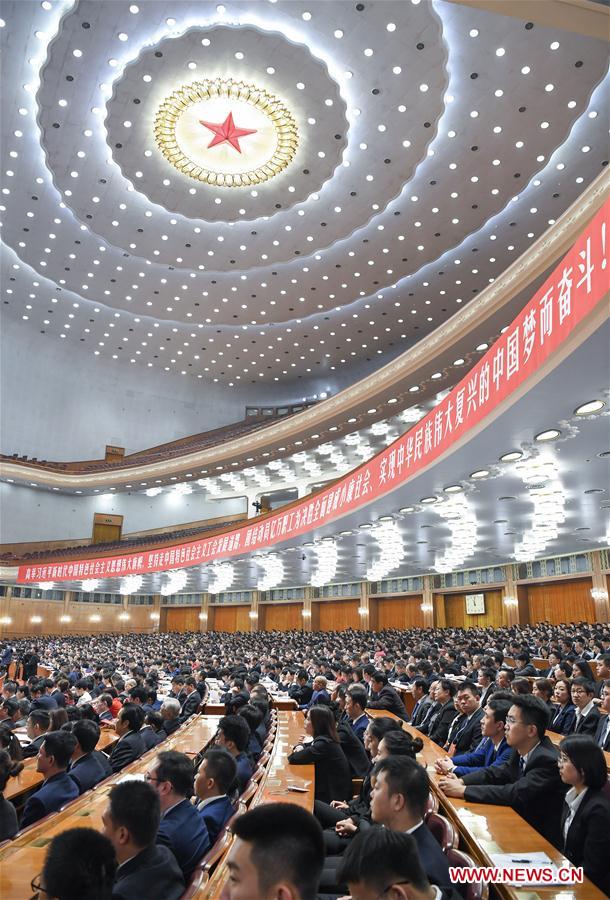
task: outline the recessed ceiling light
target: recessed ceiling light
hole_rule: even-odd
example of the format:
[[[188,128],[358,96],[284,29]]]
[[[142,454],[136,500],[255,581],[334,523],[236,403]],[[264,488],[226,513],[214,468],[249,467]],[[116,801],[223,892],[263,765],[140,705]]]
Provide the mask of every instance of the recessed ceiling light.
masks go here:
[[[470,477],[473,479],[481,479],[486,477],[490,474],[489,471],[490,470],[483,469],[477,470],[471,473]]]
[[[519,451],[512,451],[502,455],[500,458],[500,461],[505,462],[510,462],[515,461],[519,459],[523,456],[523,453]]]
[[[414,507],[410,506],[406,507],[399,508],[399,512],[404,514],[413,512],[414,511]]]
[[[358,526],[359,528],[364,530],[371,529],[372,527],[372,523],[363,523]]]
[[[591,414],[600,411],[605,405],[604,401],[598,400],[594,400],[583,404],[574,410],[575,415],[583,416]]]
[[[458,484],[453,484],[455,485],[450,485],[444,488],[443,490],[447,493],[458,493],[463,491],[463,487],[462,486]]]
[[[554,440],[561,435],[561,431],[557,429],[549,429],[539,433],[535,437],[536,442],[545,442]]]
[[[438,498],[435,496],[428,496],[430,497],[425,497],[420,499],[420,503],[425,504],[432,504],[436,502],[437,502]]]

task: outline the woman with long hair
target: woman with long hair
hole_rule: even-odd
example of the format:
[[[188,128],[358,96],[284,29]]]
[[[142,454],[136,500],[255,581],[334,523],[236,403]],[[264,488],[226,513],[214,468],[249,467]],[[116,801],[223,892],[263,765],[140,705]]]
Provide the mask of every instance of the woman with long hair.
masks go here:
[[[23,768],[23,763],[13,760],[6,750],[0,750],[0,842],[14,837],[18,830],[18,821],[16,811],[12,803],[4,798],[4,791],[10,777],[14,777],[18,775]]]
[[[328,803],[334,800],[347,800],[351,797],[352,789],[350,768],[340,743],[333,712],[326,705],[314,705],[309,709],[305,724],[306,734],[313,737],[313,741],[295,746],[288,758],[288,763],[294,765],[311,764],[315,765],[315,799]]]
[[[550,730],[567,736],[574,731],[576,720],[576,709],[571,700],[571,689],[569,681],[564,678],[561,678],[556,681],[553,693],[554,711],[549,728]]]
[[[583,677],[592,682],[595,682],[595,676],[588,661],[580,658],[573,661],[572,673],[572,677]]]
[[[610,856],[610,800],[604,792],[608,777],[604,753],[589,735],[575,734],[564,738],[560,744],[559,770],[562,781],[570,786],[566,795],[562,820],[563,850],[568,859],[576,866],[582,866],[585,874],[606,896],[610,896],[610,867],[608,863]]]
[[[9,755],[14,761],[18,762],[23,759],[23,751],[20,743],[17,737],[6,724],[2,723],[0,726],[0,749],[7,751]]]

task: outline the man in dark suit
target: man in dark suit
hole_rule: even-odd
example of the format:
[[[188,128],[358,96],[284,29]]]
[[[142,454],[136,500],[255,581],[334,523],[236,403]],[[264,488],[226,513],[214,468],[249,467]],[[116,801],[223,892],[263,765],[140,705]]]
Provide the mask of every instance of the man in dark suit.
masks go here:
[[[412,683],[412,692],[415,703],[411,715],[410,723],[416,728],[423,722],[429,709],[432,704],[432,700],[429,694],[429,683],[425,678],[417,676]]]
[[[250,738],[250,727],[244,718],[238,715],[227,715],[220,720],[216,737],[216,744],[224,748],[234,757],[237,768],[236,776],[238,792],[242,794],[252,774],[253,767],[246,753],[246,749]]]
[[[125,704],[119,711],[115,725],[115,731],[119,736],[119,740],[110,754],[109,761],[114,773],[118,772],[127,765],[137,759],[144,753],[145,747],[139,732],[144,720],[144,713],[141,707],[131,704]]]
[[[23,758],[29,758],[37,756],[39,750],[50,727],[50,714],[45,710],[33,710],[28,716],[26,724],[26,733],[32,742],[23,749]]]
[[[211,842],[213,845],[221,831],[235,812],[234,806],[228,794],[236,778],[237,767],[234,759],[225,749],[215,748],[207,751],[204,756],[199,767],[195,781],[195,791],[199,802],[197,807],[205,822]]]
[[[163,721],[163,730],[168,737],[175,732],[181,725],[180,716],[180,702],[174,698],[166,698],[161,707],[160,711]]]
[[[98,724],[90,720],[82,719],[72,723],[72,733],[76,741],[76,745],[72,755],[68,774],[76,783],[81,794],[93,787],[113,773],[107,756],[103,753],[95,750],[100,734],[100,728]]]
[[[393,713],[403,720],[408,718],[407,712],[403,702],[395,689],[389,685],[387,676],[382,671],[375,671],[371,678],[371,697],[367,704],[367,708],[385,710]]]
[[[54,698],[48,695],[46,691],[45,681],[43,680],[32,686],[31,691],[32,702],[31,705],[31,709],[42,709],[49,712],[57,708],[57,704]]]
[[[514,696],[506,721],[506,735],[508,744],[512,747],[512,753],[506,763],[471,772],[459,779],[449,776],[440,780],[440,787],[450,797],[462,797],[468,801],[510,806],[556,847],[561,848],[562,840],[559,826],[566,788],[560,778],[557,765],[558,751],[545,733],[549,718],[549,708],[542,700],[530,694]]]
[[[442,774],[452,773],[459,778],[471,771],[493,765],[500,765],[506,761],[512,752],[506,741],[505,734],[505,722],[510,706],[510,702],[492,697],[485,709],[481,727],[482,739],[478,746],[472,751],[437,760],[435,766],[438,772]]]
[[[610,752],[610,679],[606,679],[602,684],[601,697],[600,712],[605,712],[605,715],[600,715],[596,732],[594,738],[597,744],[606,752]]]
[[[45,735],[37,757],[36,770],[45,776],[43,784],[26,802],[20,828],[25,828],[74,799],[80,794],[75,782],[67,773],[67,768],[77,741],[69,731],[53,731]]]
[[[594,683],[583,677],[577,677],[572,680],[571,691],[572,702],[576,708],[576,722],[573,734],[588,734],[595,737],[599,721],[600,714],[594,703],[595,691]]]
[[[456,716],[450,726],[445,748],[451,756],[473,751],[481,741],[481,725],[484,713],[479,701],[480,689],[478,685],[470,681],[463,681],[459,687],[456,695],[455,704],[460,714]]]
[[[179,900],[184,891],[184,880],[176,859],[167,847],[155,844],[160,821],[160,806],[157,794],[150,784],[138,781],[128,781],[113,786],[108,797],[108,802],[102,814],[103,830],[113,845],[119,865],[111,900]]]
[[[443,747],[446,743],[451,723],[458,714],[453,699],[456,693],[456,687],[455,682],[449,679],[443,678],[437,682],[435,693],[435,699],[438,706],[421,729],[436,743]]]
[[[186,695],[182,704],[180,718],[182,723],[193,715],[197,713],[201,704],[201,696],[197,689],[197,680],[192,676],[186,677],[184,690]]]
[[[205,822],[195,806],[191,804],[189,798],[193,792],[194,770],[193,763],[186,754],[175,751],[162,751],[154,760],[147,771],[145,778],[157,792],[160,801],[161,817],[156,843],[167,846],[175,856],[186,882],[188,882],[196,866],[210,847],[210,841]]]
[[[481,697],[480,704],[483,709],[486,705],[488,700],[497,689],[495,682],[495,669],[486,667],[484,668],[479,668],[477,676],[477,682],[481,688]]]
[[[374,784],[371,794],[371,815],[374,823],[399,832],[409,832],[415,840],[423,868],[432,884],[436,885],[443,891],[452,892],[448,861],[431,832],[424,823],[424,811],[431,790],[426,770],[414,760],[407,757],[397,756],[389,756],[377,763],[373,772]]]
[[[308,682],[309,678],[307,671],[302,669],[297,672],[295,681],[288,691],[288,696],[296,701],[298,706],[303,707],[307,706],[311,700],[313,688]]]
[[[537,677],[538,672],[533,664],[531,663],[529,654],[524,651],[515,657],[515,666],[514,673],[515,677]]]
[[[345,701],[345,712],[349,720],[350,725],[354,733],[364,745],[364,734],[368,726],[369,720],[368,716],[366,715],[367,697],[366,691],[358,685],[355,685],[347,690]]]

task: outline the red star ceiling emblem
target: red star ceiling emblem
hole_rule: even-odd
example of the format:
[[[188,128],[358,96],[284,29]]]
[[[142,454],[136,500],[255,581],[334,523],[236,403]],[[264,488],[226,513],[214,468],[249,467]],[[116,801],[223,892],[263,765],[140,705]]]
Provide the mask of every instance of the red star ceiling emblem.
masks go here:
[[[256,133],[257,130],[238,128],[234,123],[231,111],[223,123],[213,123],[201,120],[200,123],[215,134],[208,146],[208,149],[214,146],[219,145],[226,142],[232,145],[238,152],[242,153],[239,143],[239,138]]]

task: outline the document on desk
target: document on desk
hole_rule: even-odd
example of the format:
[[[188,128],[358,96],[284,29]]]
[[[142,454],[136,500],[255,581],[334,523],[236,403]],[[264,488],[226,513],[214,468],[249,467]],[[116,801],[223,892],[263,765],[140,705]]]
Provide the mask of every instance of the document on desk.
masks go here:
[[[519,887],[532,886],[540,886],[566,883],[566,879],[561,877],[559,868],[545,852],[527,852],[521,853],[509,853],[491,854],[493,865],[499,870],[497,882]]]

